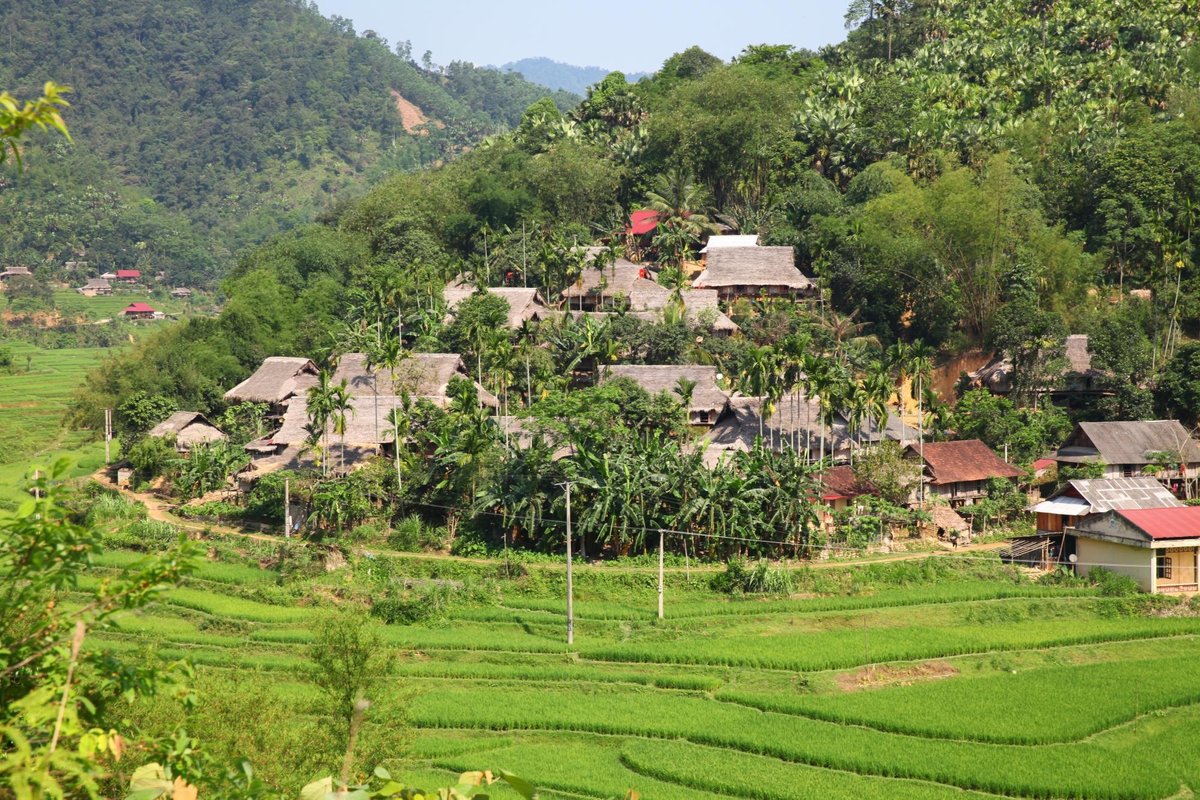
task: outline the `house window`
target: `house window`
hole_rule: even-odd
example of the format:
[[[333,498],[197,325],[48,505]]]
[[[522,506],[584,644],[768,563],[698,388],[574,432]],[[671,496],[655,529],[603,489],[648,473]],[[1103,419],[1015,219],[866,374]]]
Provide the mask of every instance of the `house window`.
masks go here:
[[[1123,465],[1122,471],[1123,477],[1129,478],[1135,476],[1135,469],[1134,465]]]
[[[710,419],[710,415],[708,411],[699,411],[699,423],[705,425],[709,424]]]
[[[1156,574],[1158,579],[1172,579],[1172,559],[1169,555],[1163,554],[1158,554],[1156,561]]]

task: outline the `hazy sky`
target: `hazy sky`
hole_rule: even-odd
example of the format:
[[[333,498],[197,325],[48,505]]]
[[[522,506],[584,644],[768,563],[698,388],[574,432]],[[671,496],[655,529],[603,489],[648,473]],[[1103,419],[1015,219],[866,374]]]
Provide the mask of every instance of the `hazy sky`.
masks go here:
[[[844,39],[843,15],[849,0],[742,0],[735,2],[660,0],[598,4],[564,0],[316,0],[324,15],[339,15],[353,20],[356,31],[374,30],[392,42],[411,40],[416,59],[430,49],[437,64],[463,59],[479,65],[497,65],[527,57],[544,56],[567,63],[633,71],[655,71],[668,56],[694,44],[726,60],[750,43],[790,44],[814,49]]]

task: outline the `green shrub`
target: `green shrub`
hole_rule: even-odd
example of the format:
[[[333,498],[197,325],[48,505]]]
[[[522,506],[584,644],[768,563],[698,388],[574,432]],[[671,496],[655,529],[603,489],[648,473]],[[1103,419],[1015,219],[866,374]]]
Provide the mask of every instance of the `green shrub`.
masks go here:
[[[243,509],[235,504],[223,501],[211,501],[204,504],[183,506],[178,509],[179,515],[188,519],[227,520],[240,519],[244,514]]]
[[[1135,580],[1128,576],[1115,573],[1101,567],[1089,571],[1088,578],[1099,590],[1100,594],[1107,597],[1126,597],[1135,596],[1140,593],[1140,588]]]
[[[120,522],[144,519],[147,513],[146,507],[142,503],[131,500],[118,492],[107,491],[91,499],[85,517],[85,523],[92,526],[98,525],[108,522]]]
[[[168,549],[178,541],[179,533],[176,528],[165,522],[145,519],[136,522],[116,532],[105,536],[107,546],[149,553],[158,552]]]
[[[420,518],[415,515],[411,515],[402,519],[394,525],[388,537],[388,544],[391,549],[403,552],[416,552],[420,550],[424,526]]]

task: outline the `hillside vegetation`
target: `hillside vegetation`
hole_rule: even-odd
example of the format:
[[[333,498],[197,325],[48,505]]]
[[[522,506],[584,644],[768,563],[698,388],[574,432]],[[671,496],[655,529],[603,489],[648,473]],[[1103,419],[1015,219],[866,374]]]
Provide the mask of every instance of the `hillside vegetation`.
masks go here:
[[[425,70],[390,50],[387,42],[373,34],[356,35],[348,20],[322,18],[315,5],[298,0],[268,0],[264,2],[127,0],[97,4],[50,4],[21,0],[0,6],[7,46],[0,48],[0,86],[27,96],[49,79],[73,87],[66,115],[76,146],[60,143],[39,154],[28,174],[5,177],[0,194],[0,223],[6,229],[0,261],[55,269],[84,255],[95,265],[164,268],[178,283],[218,277],[239,248],[306,221],[373,175],[431,164],[486,136],[516,124],[524,108],[549,92],[513,76],[460,63]],[[418,107],[432,123],[409,133],[396,109],[393,92]]]

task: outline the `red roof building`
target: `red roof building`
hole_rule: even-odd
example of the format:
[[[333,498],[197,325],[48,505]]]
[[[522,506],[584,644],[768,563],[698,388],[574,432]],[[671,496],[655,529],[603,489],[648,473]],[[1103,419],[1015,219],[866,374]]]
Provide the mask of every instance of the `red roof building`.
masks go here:
[[[136,302],[131,304],[121,311],[121,315],[127,318],[138,319],[144,319],[153,318],[158,312],[146,303]]]
[[[657,211],[647,209],[643,210],[638,210],[631,213],[627,234],[635,236],[642,236],[652,232],[657,228],[659,215]]]
[[[1120,509],[1086,517],[1065,532],[1075,540],[1075,562],[1078,572],[1083,575],[1100,568],[1132,578],[1143,590],[1154,593],[1200,592],[1200,507],[1179,506],[1135,509]]]
[[[116,272],[116,279],[126,281],[135,281],[141,278],[141,274],[139,270],[129,269],[118,269]]]

